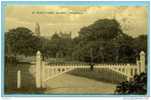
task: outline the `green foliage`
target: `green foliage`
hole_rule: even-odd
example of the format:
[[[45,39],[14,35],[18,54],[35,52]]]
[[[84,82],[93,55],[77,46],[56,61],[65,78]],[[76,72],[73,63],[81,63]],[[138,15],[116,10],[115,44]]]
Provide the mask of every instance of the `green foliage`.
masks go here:
[[[35,54],[40,47],[40,39],[37,37],[32,35],[34,34],[28,29],[23,27],[18,27],[18,28],[10,30],[9,32],[5,33],[6,53],[6,54],[10,55],[9,54],[16,56],[18,54],[23,54],[27,56],[30,56]]]
[[[142,35],[138,37],[134,38],[133,38],[122,32],[120,25],[115,19],[101,19],[88,26],[81,28],[79,32],[79,36],[72,38],[71,37],[71,36],[66,33],[56,33],[50,38],[40,37],[34,36],[32,32],[28,29],[23,27],[19,27],[11,30],[6,33],[5,34],[5,49],[6,55],[20,55],[30,56],[35,55],[38,50],[40,50],[46,59],[51,58],[64,58],[64,60],[69,60],[81,62],[92,63],[135,63],[136,59],[139,55],[140,51],[145,50],[143,51],[147,52],[147,37],[146,35]]]
[[[145,52],[147,52],[147,35],[141,35],[135,38],[134,39],[132,44],[134,49],[136,53],[136,54],[140,54],[138,53],[141,52],[143,50]],[[135,55],[138,56],[139,56],[139,55]],[[147,55],[146,56],[147,58]]]
[[[135,52],[135,46],[131,44],[136,44],[140,42],[133,43],[135,39],[129,36],[122,32],[120,25],[116,20],[112,19],[101,19],[86,27],[81,28],[80,32],[79,33],[79,37],[76,38],[75,41],[77,45],[75,47],[73,51],[73,58],[82,61],[89,62],[93,60],[94,63],[129,63],[127,62],[133,63],[136,61],[136,57],[138,52]],[[90,56],[90,49],[93,49],[92,56]],[[144,44],[143,42],[142,45]],[[138,45],[140,46],[139,43]]]
[[[98,40],[103,40],[107,41],[112,39],[116,37],[117,37],[117,35],[121,33],[120,25],[119,24],[116,20],[112,19],[113,20],[107,19],[101,19],[99,20],[98,20],[92,24],[86,27],[83,27],[80,31],[79,33],[80,37],[89,41]]]
[[[142,73],[139,75],[135,75],[133,79],[133,80],[123,82],[117,85],[115,93],[118,94],[146,94],[147,92],[147,74],[146,73]]]
[[[60,57],[61,58],[66,57],[70,55],[71,55],[72,43],[72,39],[69,37],[65,37],[67,38],[59,36],[58,34],[54,34],[49,41],[49,46],[45,48],[49,49],[51,53],[50,53],[49,57],[54,57],[59,58]]]

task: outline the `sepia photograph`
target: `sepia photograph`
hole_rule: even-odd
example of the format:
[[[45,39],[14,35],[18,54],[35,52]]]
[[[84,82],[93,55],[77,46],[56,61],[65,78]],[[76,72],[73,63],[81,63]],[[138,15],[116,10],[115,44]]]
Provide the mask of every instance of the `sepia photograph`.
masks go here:
[[[10,4],[6,2],[3,6],[3,31],[4,43],[3,41],[4,53],[3,72],[4,81],[3,85],[4,91],[4,95],[44,95],[92,95],[142,95],[144,96],[148,94],[148,75],[147,77],[148,69],[148,47],[149,23],[149,2],[141,2],[131,5],[119,3],[115,5],[109,2],[101,3],[103,2],[95,2],[95,4],[91,2],[85,2],[79,3],[75,2],[71,3],[44,3],[24,3]]]

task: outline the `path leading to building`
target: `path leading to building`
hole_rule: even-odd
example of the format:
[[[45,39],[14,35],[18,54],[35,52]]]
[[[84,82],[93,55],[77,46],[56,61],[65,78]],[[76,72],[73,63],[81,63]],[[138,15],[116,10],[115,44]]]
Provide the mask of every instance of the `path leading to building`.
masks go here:
[[[114,84],[106,83],[99,81],[95,81],[97,80],[90,79],[83,77],[73,75],[65,73],[50,80],[48,80],[46,84],[48,88],[45,93],[96,93],[103,94],[110,93],[114,93],[114,92],[116,85]]]

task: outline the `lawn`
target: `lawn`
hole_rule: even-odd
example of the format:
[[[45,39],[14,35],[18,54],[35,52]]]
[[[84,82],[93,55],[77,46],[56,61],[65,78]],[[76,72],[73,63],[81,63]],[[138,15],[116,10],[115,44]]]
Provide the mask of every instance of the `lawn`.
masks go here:
[[[121,82],[126,81],[127,77],[126,79],[126,76],[122,76],[118,74],[118,73],[111,70],[106,69],[108,68],[104,68],[98,69],[100,68],[94,68],[94,70],[92,71],[88,68],[84,69],[80,68],[76,68],[78,69],[75,69],[69,72],[69,74],[70,74],[74,75],[88,78],[100,81],[108,82],[109,83],[115,83],[116,84]]]

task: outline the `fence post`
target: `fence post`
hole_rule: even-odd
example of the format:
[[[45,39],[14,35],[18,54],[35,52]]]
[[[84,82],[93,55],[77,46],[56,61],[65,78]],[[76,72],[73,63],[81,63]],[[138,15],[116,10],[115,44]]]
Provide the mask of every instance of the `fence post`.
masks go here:
[[[36,88],[41,88],[41,81],[42,83],[41,76],[41,54],[39,50],[36,55]]]
[[[144,51],[141,51],[140,54],[140,71],[142,72],[146,72],[145,69],[145,55]]]
[[[131,76],[131,71],[130,64],[127,64],[127,70],[126,68],[127,72],[127,80],[129,80]]]
[[[17,72],[17,88],[20,88],[21,86],[21,71],[19,69]]]
[[[45,68],[45,62],[43,60],[42,65],[42,87],[45,88],[45,81],[44,83],[46,75],[44,74],[46,73]]]
[[[137,66],[137,73],[139,76],[140,72],[140,62],[137,58],[136,62]]]

